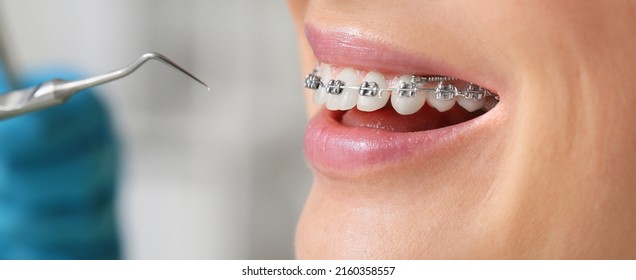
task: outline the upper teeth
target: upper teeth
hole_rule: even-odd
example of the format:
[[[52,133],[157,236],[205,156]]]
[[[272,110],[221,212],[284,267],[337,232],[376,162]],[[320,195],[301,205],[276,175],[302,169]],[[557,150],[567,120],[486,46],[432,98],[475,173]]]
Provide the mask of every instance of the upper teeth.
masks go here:
[[[351,68],[343,68],[335,79],[331,78],[332,73],[330,64],[321,64],[320,68],[307,75],[305,82],[305,87],[314,90],[314,103],[319,104],[325,103],[328,110],[348,110],[356,107],[362,111],[375,111],[385,106],[388,100],[387,95],[391,95],[391,103],[395,110],[402,115],[407,115],[415,113],[424,105],[425,101],[441,112],[448,110],[453,107],[456,101],[462,107],[471,112],[484,107],[486,98],[499,99],[497,95],[475,84],[469,83],[460,90],[456,85],[457,79],[444,76],[423,76],[407,75],[401,76],[394,82],[392,87],[387,87],[387,82],[382,74],[375,72],[368,72],[361,82],[358,78],[358,72]]]

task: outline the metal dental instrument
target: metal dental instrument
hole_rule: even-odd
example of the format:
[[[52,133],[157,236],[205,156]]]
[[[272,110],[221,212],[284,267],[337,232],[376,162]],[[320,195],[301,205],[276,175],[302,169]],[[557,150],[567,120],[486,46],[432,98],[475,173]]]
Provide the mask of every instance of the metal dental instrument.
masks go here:
[[[177,69],[206,87],[209,92],[210,88],[206,84],[184,69],[163,55],[158,53],[151,53],[142,54],[139,59],[128,66],[106,74],[80,80],[70,81],[56,79],[45,82],[33,87],[13,91],[0,96],[0,120],[62,104],[77,93],[82,90],[113,81],[122,78],[131,74],[146,62],[153,59],[161,61]]]

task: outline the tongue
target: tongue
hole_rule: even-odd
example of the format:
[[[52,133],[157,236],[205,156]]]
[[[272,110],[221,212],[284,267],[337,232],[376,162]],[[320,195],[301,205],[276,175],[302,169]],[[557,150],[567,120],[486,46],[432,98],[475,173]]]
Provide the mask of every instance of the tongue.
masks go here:
[[[389,105],[379,110],[371,112],[363,112],[356,109],[355,108],[344,113],[341,118],[341,124],[353,127],[362,127],[388,130],[398,132],[412,132],[428,130],[440,128],[460,123],[474,118],[484,113],[481,109],[474,112],[470,113],[465,110],[460,106],[455,106],[451,109],[445,112],[440,112],[426,104],[425,106],[416,113],[411,115],[400,115]]]

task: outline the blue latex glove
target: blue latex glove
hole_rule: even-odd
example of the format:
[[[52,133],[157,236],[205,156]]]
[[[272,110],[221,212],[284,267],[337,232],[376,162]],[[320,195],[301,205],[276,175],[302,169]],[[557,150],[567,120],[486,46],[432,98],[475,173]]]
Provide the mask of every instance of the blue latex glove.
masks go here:
[[[115,259],[120,257],[117,230],[114,217],[114,194],[117,171],[117,158],[115,137],[105,108],[92,93],[85,92],[79,94],[63,105],[17,117],[0,121],[0,259]],[[26,76],[22,85],[27,86],[54,78],[75,79],[80,77],[67,71],[48,71]],[[4,73],[0,66],[0,93],[8,91]]]

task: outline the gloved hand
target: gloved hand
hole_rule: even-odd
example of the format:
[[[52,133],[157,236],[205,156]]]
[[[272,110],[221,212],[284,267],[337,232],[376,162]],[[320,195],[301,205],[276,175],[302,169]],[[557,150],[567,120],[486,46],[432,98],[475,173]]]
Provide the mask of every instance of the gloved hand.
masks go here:
[[[94,94],[83,92],[70,99],[66,104],[41,111],[0,121],[0,259],[119,259],[119,249],[117,229],[114,217],[114,200],[117,169],[117,147],[107,112]],[[79,77],[67,71],[47,71],[27,76],[21,85],[28,86],[53,78],[74,79]],[[5,79],[0,78],[0,94],[9,91]],[[0,77],[5,75],[0,66]]]

